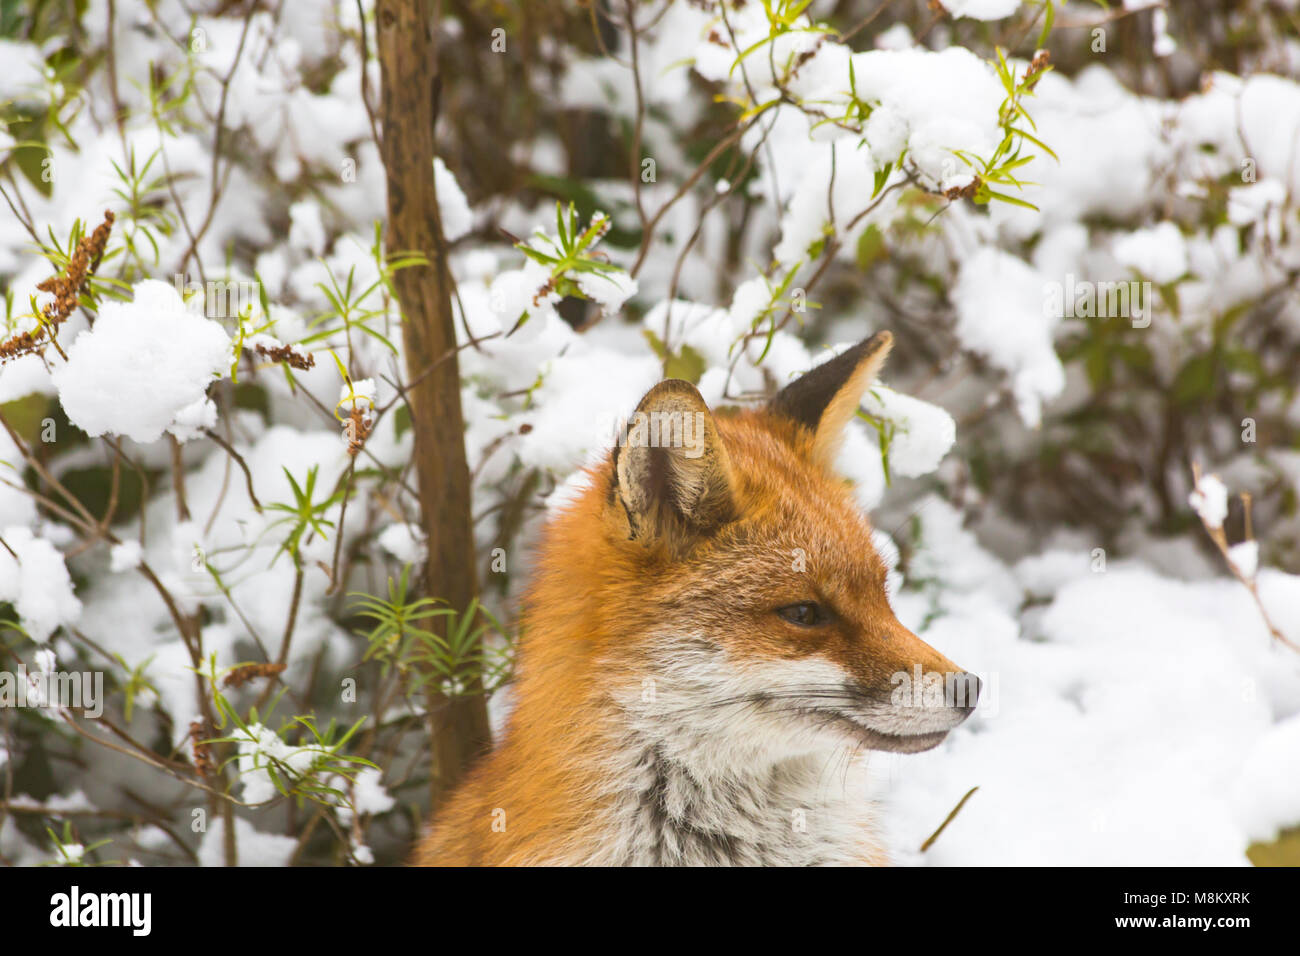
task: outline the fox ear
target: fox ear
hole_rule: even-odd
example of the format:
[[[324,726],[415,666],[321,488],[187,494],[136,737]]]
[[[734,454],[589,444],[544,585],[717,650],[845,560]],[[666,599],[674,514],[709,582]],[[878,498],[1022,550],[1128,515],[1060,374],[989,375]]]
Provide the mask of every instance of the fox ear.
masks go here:
[[[783,388],[769,403],[769,412],[808,427],[814,434],[813,459],[824,466],[831,466],[839,448],[845,428],[855,415],[862,398],[880,370],[892,346],[892,333],[881,331],[806,373]]]
[[[653,387],[640,402],[631,420],[622,428],[614,451],[615,491],[628,521],[631,539],[651,540],[678,531],[709,532],[736,516],[734,489],[728,456],[713,417],[700,393],[688,382],[670,378]]]

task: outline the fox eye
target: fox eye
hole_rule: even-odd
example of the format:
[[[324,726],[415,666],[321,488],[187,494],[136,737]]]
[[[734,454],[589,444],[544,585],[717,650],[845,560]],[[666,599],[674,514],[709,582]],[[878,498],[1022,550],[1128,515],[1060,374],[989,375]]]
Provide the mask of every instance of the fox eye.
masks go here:
[[[804,602],[777,608],[776,613],[789,622],[800,626],[811,627],[823,624],[829,619],[829,615],[821,605],[813,602]]]

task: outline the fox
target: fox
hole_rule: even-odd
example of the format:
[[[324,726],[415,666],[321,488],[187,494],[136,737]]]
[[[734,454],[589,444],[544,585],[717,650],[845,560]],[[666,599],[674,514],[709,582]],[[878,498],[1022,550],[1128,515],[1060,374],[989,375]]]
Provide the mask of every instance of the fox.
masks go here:
[[[880,331],[793,380],[761,407],[710,409],[694,385],[674,378],[659,382],[642,398],[632,420],[664,423],[656,436],[637,426],[624,432],[587,475],[586,488],[550,518],[541,532],[537,561],[522,602],[514,702],[501,743],[477,762],[435,815],[410,862],[425,866],[890,865],[877,811],[863,793],[869,751],[912,753],[934,748],[975,709],[979,682],[900,624],[886,590],[887,567],[873,545],[871,523],[833,466],[847,427],[893,346],[890,332]],[[965,694],[898,701],[896,674],[919,674],[967,687]]]

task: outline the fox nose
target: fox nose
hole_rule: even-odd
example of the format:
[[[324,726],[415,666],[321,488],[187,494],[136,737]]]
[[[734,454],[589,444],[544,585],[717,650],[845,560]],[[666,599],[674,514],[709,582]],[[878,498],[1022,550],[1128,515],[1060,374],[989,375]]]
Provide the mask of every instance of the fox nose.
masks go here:
[[[955,707],[962,715],[963,720],[975,710],[982,686],[982,682],[978,676],[970,672],[961,672],[956,675],[957,696],[953,703]]]

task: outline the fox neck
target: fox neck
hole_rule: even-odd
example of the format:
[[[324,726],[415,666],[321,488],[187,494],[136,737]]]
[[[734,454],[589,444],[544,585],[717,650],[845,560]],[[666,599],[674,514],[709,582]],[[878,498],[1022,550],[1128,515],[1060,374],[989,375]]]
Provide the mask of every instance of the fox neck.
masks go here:
[[[599,697],[606,739],[596,769],[598,788],[606,794],[605,811],[594,840],[593,861],[637,865],[809,865],[863,862],[879,855],[872,843],[870,805],[865,801],[865,762],[850,748],[777,745],[761,731],[762,716],[751,709],[725,706],[726,690],[715,681],[709,646],[676,640],[672,645],[671,665],[657,669],[655,682],[613,680]]]
[[[692,766],[668,754],[661,742],[629,737],[624,758],[632,763],[626,784],[613,805],[611,841],[606,850],[619,862],[635,865],[822,865],[861,862],[867,854],[869,839],[863,814],[850,812],[851,797],[839,793],[839,775],[811,758],[793,758],[770,765],[700,777]]]

